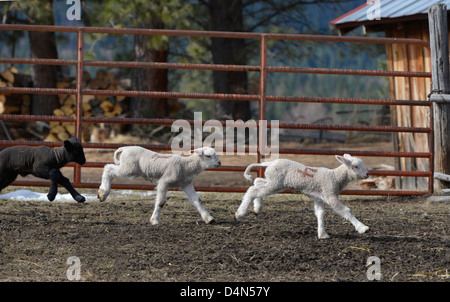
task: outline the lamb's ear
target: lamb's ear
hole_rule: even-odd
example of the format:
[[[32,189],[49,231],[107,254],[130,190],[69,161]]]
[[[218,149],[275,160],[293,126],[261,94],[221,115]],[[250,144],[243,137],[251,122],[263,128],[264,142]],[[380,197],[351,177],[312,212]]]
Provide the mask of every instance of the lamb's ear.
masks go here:
[[[344,156],[335,155],[336,159],[341,163],[347,166],[350,166],[351,164],[351,162],[346,155],[347,155],[349,154],[344,154]]]
[[[70,143],[74,144],[79,143],[78,139],[74,136],[72,136],[69,141]]]
[[[351,160],[353,157],[349,154],[344,154],[344,158],[348,160]]]
[[[65,140],[64,143],[65,148],[67,148],[69,150],[73,147],[77,145],[78,143],[79,145],[79,143],[76,137],[74,136],[72,136],[69,140]]]
[[[198,148],[193,150],[192,149],[192,153],[195,153],[201,156],[202,154],[203,156],[203,149],[202,148]]]
[[[69,150],[71,150],[71,149],[73,146],[71,142],[72,141],[66,140],[64,142],[64,147]]]

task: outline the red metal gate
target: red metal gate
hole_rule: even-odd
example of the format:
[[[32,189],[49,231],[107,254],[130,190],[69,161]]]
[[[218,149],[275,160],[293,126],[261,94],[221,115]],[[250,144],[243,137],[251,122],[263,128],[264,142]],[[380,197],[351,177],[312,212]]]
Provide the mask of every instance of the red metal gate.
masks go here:
[[[83,123],[113,123],[159,125],[171,125],[175,119],[125,118],[88,117],[82,115],[82,95],[139,97],[156,98],[176,98],[243,101],[257,101],[259,105],[258,120],[266,120],[266,102],[295,102],[388,105],[427,106],[432,113],[433,103],[428,101],[350,98],[285,96],[266,95],[266,85],[267,73],[301,73],[401,77],[432,77],[430,72],[418,72],[313,68],[279,67],[267,66],[267,40],[321,41],[334,42],[420,45],[430,50],[427,42],[414,39],[345,37],[317,35],[250,33],[174,30],[85,27],[46,26],[28,25],[16,25],[0,24],[0,30],[27,31],[70,32],[77,34],[77,60],[29,58],[0,58],[0,63],[59,65],[76,66],[76,89],[0,87],[0,93],[37,94],[67,94],[76,95],[76,117],[60,116],[26,115],[0,114],[0,121],[51,121],[75,123],[75,136],[81,141]],[[248,39],[260,40],[260,64],[255,66],[243,65],[199,64],[152,62],[97,61],[84,59],[84,33],[148,35]],[[259,72],[259,94],[192,93],[147,91],[97,90],[82,88],[84,66],[144,68],[238,71],[245,72]],[[345,150],[295,149],[280,149],[279,154],[301,154],[330,155],[348,153],[357,156],[422,158],[429,159],[429,171],[371,171],[370,175],[391,176],[428,177],[428,191],[382,190],[345,190],[341,194],[362,195],[414,195],[431,194],[433,190],[433,114],[430,114],[430,127],[406,127],[384,126],[280,123],[279,128],[294,129],[337,130],[348,131],[424,133],[428,135],[429,152],[392,152]],[[74,167],[74,187],[91,188],[99,188],[99,183],[81,182],[82,167],[77,164],[68,164]],[[0,145],[8,146],[17,145],[46,145],[52,147],[59,146],[63,143],[0,140]],[[195,187],[200,191],[235,192],[245,192],[248,187]],[[133,189],[153,189],[154,185],[134,184],[113,184],[112,188]],[[84,148],[94,148],[115,149],[125,144],[83,143]],[[39,181],[15,181],[12,185],[25,186],[48,186],[49,182]],[[140,146],[154,150],[171,150],[169,145],[140,144]],[[244,171],[245,166],[223,166],[213,171]],[[83,167],[103,168],[106,162],[87,162]],[[258,141],[262,136],[263,128],[258,128]],[[262,160],[261,151],[257,150],[258,161]],[[190,124],[195,124],[191,119]],[[272,126],[268,121],[268,127]]]

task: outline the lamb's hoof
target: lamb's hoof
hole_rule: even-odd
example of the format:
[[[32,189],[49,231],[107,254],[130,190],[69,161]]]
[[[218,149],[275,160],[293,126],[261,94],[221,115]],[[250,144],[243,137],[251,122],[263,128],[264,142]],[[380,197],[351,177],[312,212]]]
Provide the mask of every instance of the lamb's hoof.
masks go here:
[[[255,207],[253,210],[254,214],[257,215],[261,213],[262,211],[262,206],[258,207]]]
[[[47,196],[48,200],[50,201],[54,201],[54,200],[56,196],[56,194],[50,194],[50,192]]]
[[[74,198],[78,203],[84,203],[86,200],[84,196],[80,195],[79,195]]]
[[[328,239],[331,237],[326,233],[324,233],[317,236],[319,237],[317,238],[322,239]]]
[[[98,199],[102,202],[105,201],[106,198],[105,198],[103,190],[99,190],[97,195]]]
[[[216,221],[214,217],[209,217],[211,218],[208,218],[204,220],[206,224],[214,224]]]
[[[367,226],[363,226],[357,229],[358,233],[362,234],[369,230],[369,227]]]
[[[153,225],[158,225],[160,222],[158,220],[154,219],[150,219],[150,223]]]
[[[245,216],[244,214],[236,213],[235,212],[234,218],[235,216],[235,220],[239,220],[241,218]]]

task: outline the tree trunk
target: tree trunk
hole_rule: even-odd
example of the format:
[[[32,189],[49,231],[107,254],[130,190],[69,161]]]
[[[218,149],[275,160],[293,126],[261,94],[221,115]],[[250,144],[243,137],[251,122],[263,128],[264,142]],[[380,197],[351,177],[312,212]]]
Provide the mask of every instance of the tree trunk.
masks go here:
[[[135,68],[132,72],[132,89],[142,91],[167,91],[168,85],[168,71],[165,69],[153,69]],[[168,117],[170,114],[170,103],[168,99],[160,98],[132,98],[130,106],[133,117]],[[151,36],[143,35],[135,35],[134,40],[135,61],[148,62],[167,62],[168,52],[167,47],[160,50],[151,49],[150,42]]]
[[[230,1],[224,0],[212,0],[209,2],[210,18],[210,26],[212,31],[243,31],[243,19],[242,17],[243,5],[241,0]],[[245,39],[212,38],[212,52],[214,64],[222,64],[247,65],[247,57],[245,51]],[[248,90],[248,80],[246,72],[237,72],[213,71],[213,84],[215,93],[230,93],[245,94]],[[251,119],[250,102],[246,101],[236,101],[218,100],[216,103],[216,118],[221,119],[241,119],[245,121]]]
[[[29,34],[30,49],[32,58],[46,58],[57,59],[58,57],[55,34],[54,32],[46,32],[30,31]],[[44,65],[39,65],[35,64],[32,68],[32,75],[34,87],[43,88],[56,88],[58,66]],[[59,100],[57,95],[33,95],[31,110],[32,114],[43,115],[52,115],[54,109],[59,108]],[[47,20],[42,24],[54,24],[53,15],[50,15],[51,20]]]

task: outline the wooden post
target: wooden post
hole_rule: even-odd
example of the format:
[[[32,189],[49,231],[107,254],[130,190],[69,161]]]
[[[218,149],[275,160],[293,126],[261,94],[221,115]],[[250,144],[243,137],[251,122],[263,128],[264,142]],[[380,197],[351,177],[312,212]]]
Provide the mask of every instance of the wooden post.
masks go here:
[[[442,101],[436,101],[436,95],[450,95],[449,65],[448,26],[447,21],[447,9],[445,4],[434,4],[429,8],[428,13],[431,51],[432,75],[432,90],[430,100],[435,101],[433,114],[434,116],[434,163],[434,171],[439,173],[450,174],[450,161],[449,157],[450,151],[450,145],[449,136],[450,130],[448,120],[450,112],[450,102],[444,100],[444,96],[442,96]],[[445,184],[435,178],[434,188],[436,192],[441,193]]]
[[[267,142],[264,138],[267,133],[265,132],[267,128],[262,130],[262,122],[260,121],[266,122],[266,95],[267,63],[267,34],[262,34],[260,42],[260,88],[259,112],[258,123],[258,143],[257,152],[258,156],[257,161],[261,163],[264,158],[264,155],[260,153],[262,152],[261,147],[265,140]],[[264,177],[264,169],[260,168],[258,172],[258,177]]]

